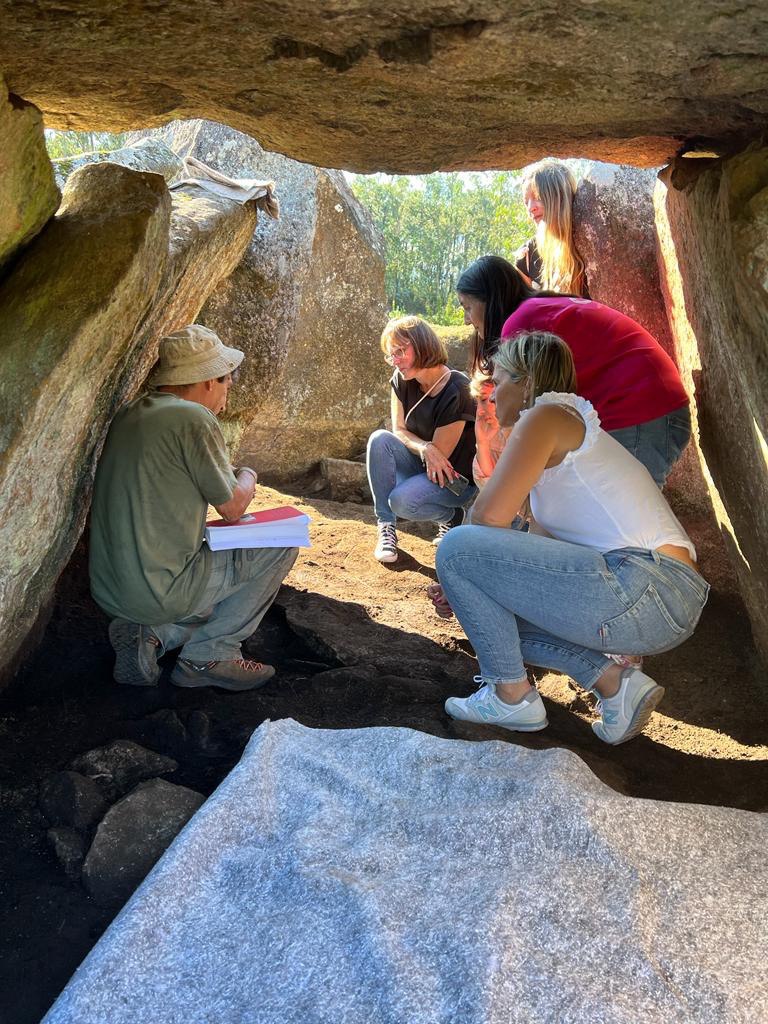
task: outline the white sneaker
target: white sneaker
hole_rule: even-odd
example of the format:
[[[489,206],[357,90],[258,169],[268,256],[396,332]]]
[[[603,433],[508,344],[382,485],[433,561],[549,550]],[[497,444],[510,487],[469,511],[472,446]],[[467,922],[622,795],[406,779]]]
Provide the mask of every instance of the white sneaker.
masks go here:
[[[394,524],[386,523],[378,523],[378,541],[374,552],[374,556],[379,562],[386,563],[392,563],[396,561],[398,557],[397,542],[397,536]]]
[[[595,691],[599,704],[601,715],[600,721],[593,723],[592,729],[599,738],[610,744],[615,745],[625,742],[642,732],[649,720],[652,713],[665,694],[665,689],[638,669],[631,667],[622,671],[619,690],[615,695],[609,698],[602,697]]]
[[[514,704],[506,703],[496,696],[494,684],[484,684],[468,698],[449,698],[445,703],[445,711],[455,719],[483,724],[495,725],[514,731],[530,732],[542,730],[548,725],[545,708],[542,699],[535,689]],[[474,681],[482,683],[482,677],[477,676]]]

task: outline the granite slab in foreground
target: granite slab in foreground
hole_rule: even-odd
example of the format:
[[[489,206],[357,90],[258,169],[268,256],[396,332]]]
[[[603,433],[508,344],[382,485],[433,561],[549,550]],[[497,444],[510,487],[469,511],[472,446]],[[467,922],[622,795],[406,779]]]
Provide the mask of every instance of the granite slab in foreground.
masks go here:
[[[595,778],[575,754],[559,749],[535,751],[496,741],[479,743],[445,740],[407,729],[313,730],[286,719],[257,729],[239,763],[184,829],[74,976],[43,1024],[446,1024],[707,1022],[768,1021],[766,954],[768,950],[768,823],[762,814],[711,807],[656,802],[619,796]]]

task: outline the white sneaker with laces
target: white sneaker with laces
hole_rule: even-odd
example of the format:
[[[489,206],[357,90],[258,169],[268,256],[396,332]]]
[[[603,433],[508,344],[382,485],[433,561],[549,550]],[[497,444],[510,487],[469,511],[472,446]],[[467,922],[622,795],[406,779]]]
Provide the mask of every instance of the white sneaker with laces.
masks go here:
[[[665,689],[637,668],[631,667],[623,670],[620,679],[620,687],[616,694],[608,699],[596,693],[602,718],[591,726],[593,731],[599,738],[612,745],[620,744],[639,734],[647,724],[654,710],[665,694]]]
[[[374,556],[379,562],[386,563],[392,563],[396,561],[398,557],[397,540],[397,534],[394,524],[386,523],[378,523],[378,541],[374,552]]]
[[[468,698],[449,698],[445,703],[445,711],[454,719],[482,724],[496,725],[514,731],[531,732],[543,730],[548,724],[544,704],[538,692],[534,689],[515,704],[509,704],[496,696],[494,684],[484,683],[481,676],[476,676],[475,681],[481,684],[479,689]]]

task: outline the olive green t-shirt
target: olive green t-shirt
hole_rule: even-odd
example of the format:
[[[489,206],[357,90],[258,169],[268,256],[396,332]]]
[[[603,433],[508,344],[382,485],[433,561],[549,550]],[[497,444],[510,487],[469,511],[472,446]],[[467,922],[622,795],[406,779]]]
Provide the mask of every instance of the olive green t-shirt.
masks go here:
[[[219,505],[230,499],[236,485],[223,436],[215,415],[203,406],[161,391],[151,391],[136,398],[117,413],[109,430],[96,474],[90,532],[90,578],[93,597],[108,614],[151,626],[177,621],[195,612],[209,573],[210,549],[203,543],[207,504]]]

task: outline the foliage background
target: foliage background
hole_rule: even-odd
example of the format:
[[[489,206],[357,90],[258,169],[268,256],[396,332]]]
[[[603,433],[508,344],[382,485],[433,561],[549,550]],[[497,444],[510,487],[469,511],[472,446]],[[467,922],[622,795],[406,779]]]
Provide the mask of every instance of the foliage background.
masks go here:
[[[55,159],[76,156],[86,152],[113,150],[120,148],[124,145],[128,133],[62,131],[46,129],[45,133],[46,145],[50,158]]]
[[[392,314],[408,313],[423,315],[433,323],[447,325],[463,323],[463,314],[456,300],[455,284],[459,275],[478,256],[490,253],[510,258],[533,232],[520,195],[520,172],[439,173],[423,176],[349,175],[350,184],[359,201],[368,208],[385,241],[387,298]]]

